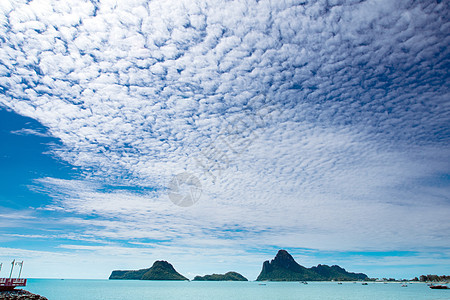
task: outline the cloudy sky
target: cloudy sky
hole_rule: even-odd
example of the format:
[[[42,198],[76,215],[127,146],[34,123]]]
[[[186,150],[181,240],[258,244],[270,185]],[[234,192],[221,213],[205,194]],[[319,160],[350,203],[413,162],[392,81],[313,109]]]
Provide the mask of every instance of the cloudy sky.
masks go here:
[[[201,274],[237,271],[255,280],[264,260],[272,258],[281,247],[288,250],[301,265],[334,264],[375,277],[411,277],[423,274],[443,274],[450,269],[450,74],[450,1],[367,0],[287,1],[97,0],[1,0],[0,9],[0,261],[7,265],[13,259],[25,260],[23,275],[31,277],[107,278],[112,269],[148,268],[156,259],[166,259],[188,278]]]

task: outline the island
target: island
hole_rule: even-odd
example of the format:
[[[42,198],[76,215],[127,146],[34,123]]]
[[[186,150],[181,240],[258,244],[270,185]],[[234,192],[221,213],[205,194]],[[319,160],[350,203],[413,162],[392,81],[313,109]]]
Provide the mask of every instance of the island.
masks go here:
[[[344,269],[336,265],[330,266],[320,264],[316,267],[307,268],[298,264],[290,254],[285,250],[279,250],[275,258],[269,262],[270,261],[265,261],[263,264],[262,270],[257,279],[257,281],[334,281],[347,281],[368,280],[368,275],[361,273],[354,273],[348,272]]]
[[[171,264],[166,261],[155,261],[152,267],[146,269],[134,270],[113,270],[109,278],[111,280],[188,280],[187,278],[177,272]]]
[[[230,271],[224,274],[216,274],[201,276],[197,276],[192,280],[195,281],[248,281],[248,279],[243,276],[239,273]]]

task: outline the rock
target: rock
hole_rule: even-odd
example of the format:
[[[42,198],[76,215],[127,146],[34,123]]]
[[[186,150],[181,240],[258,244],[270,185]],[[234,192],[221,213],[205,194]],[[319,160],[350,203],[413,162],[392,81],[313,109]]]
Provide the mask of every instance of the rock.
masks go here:
[[[0,291],[0,299],[3,300],[48,300],[48,299],[42,296],[35,294],[29,292],[21,289],[13,289],[15,290],[7,291]]]

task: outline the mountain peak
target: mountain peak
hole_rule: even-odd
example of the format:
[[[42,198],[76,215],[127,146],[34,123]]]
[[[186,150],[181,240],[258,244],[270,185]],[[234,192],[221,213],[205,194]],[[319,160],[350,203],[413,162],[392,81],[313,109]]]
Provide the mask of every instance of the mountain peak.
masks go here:
[[[294,258],[285,250],[281,249],[281,251],[280,249],[274,259],[275,260],[285,260],[294,261]]]
[[[274,265],[277,265],[288,269],[295,265],[298,265],[295,261],[293,257],[285,250],[279,250],[277,254],[273,260],[270,262]]]
[[[258,280],[269,280],[282,281],[297,280],[301,278],[312,278],[309,273],[308,269],[298,264],[290,254],[285,250],[279,250],[275,258],[270,261],[265,261],[261,272],[257,279]]]
[[[158,260],[153,263],[152,267],[164,267],[173,268],[173,267],[169,262],[162,260]]]

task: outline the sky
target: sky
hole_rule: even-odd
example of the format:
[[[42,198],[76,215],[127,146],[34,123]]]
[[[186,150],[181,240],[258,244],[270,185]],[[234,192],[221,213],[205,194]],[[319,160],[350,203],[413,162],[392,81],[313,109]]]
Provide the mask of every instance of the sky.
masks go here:
[[[8,275],[11,260],[25,260],[22,275],[37,278],[107,278],[112,270],[149,268],[155,260],[167,260],[188,279],[198,275],[236,271],[254,281],[264,261],[274,257],[279,248],[288,250],[301,265],[335,264],[355,272],[363,272],[372,277],[412,278],[424,274],[447,274],[450,269],[450,1],[366,0],[291,1],[249,0],[221,1],[163,0],[65,0],[1,0],[0,7],[0,261],[5,265],[0,276]]]

